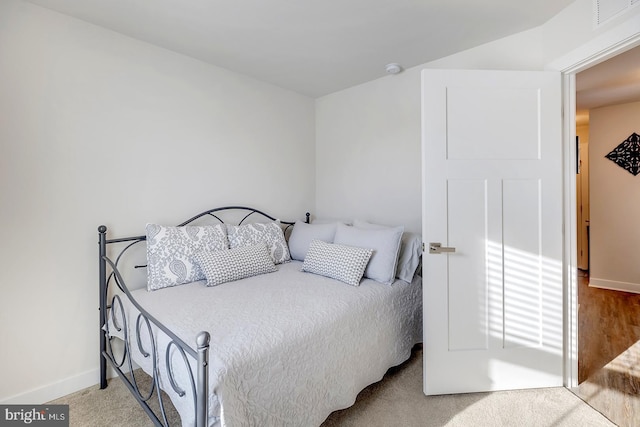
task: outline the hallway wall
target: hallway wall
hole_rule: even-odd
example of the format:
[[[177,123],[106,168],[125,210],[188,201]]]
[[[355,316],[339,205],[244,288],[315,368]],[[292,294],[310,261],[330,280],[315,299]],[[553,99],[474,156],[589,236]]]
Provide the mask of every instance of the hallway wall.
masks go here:
[[[637,257],[640,252],[640,228],[637,224],[640,213],[640,176],[635,176],[604,156],[614,149],[634,132],[640,134],[640,102],[630,103],[598,108],[590,111],[590,220],[591,248],[590,282],[592,286],[640,293],[640,264]]]

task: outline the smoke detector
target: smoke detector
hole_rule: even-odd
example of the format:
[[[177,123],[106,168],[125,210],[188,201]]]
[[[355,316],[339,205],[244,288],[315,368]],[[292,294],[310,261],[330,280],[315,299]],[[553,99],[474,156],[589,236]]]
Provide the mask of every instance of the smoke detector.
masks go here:
[[[401,72],[402,70],[402,68],[400,64],[396,63],[390,63],[385,66],[385,68],[386,72],[390,74],[397,74]]]

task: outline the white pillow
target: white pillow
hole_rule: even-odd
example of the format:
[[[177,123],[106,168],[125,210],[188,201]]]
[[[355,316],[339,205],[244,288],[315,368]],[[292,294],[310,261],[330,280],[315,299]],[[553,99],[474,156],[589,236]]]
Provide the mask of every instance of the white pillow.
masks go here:
[[[419,233],[405,232],[402,237],[402,241],[401,248],[398,260],[396,275],[397,278],[406,282],[411,283],[420,264],[422,253],[422,238]]]
[[[239,226],[231,225],[227,225],[228,238],[231,249],[243,246],[254,245],[262,242],[266,243],[275,264],[291,261],[289,250],[281,227],[278,223],[272,222],[267,223],[252,223]]]
[[[365,271],[364,276],[385,284],[392,284],[395,280],[397,264],[400,248],[401,239],[404,228],[402,226],[390,228],[372,229],[366,229],[338,224],[334,241],[334,243],[352,246],[372,248],[373,253]]]
[[[277,270],[268,250],[266,243],[263,242],[256,245],[242,246],[237,248],[220,251],[203,251],[194,255],[195,260],[199,265],[205,276],[207,281],[206,286],[215,286],[224,283],[262,274],[273,272]]]
[[[419,265],[422,254],[422,238],[420,234],[411,232],[404,232],[402,236],[401,243],[396,272],[396,277],[406,282],[411,283]],[[383,229],[389,227],[358,220],[354,220],[354,226],[366,229]]]
[[[342,223],[346,225],[352,225],[352,221],[339,218],[332,219],[330,218],[316,218],[311,221],[312,224],[321,224],[338,223]]]
[[[372,250],[370,249],[328,243],[320,240],[312,240],[303,263],[302,271],[316,274],[335,279],[354,286],[358,286],[363,276],[366,267],[372,254]]]
[[[305,258],[311,241],[315,239],[330,243],[332,243],[335,235],[337,224],[336,222],[324,224],[308,224],[302,221],[296,221],[288,241],[289,250],[292,259],[303,261]]]
[[[148,291],[169,287],[204,279],[204,275],[193,258],[195,253],[205,250],[211,251],[228,249],[227,233],[225,227],[221,224],[209,226],[192,226],[170,227],[153,224],[146,224]]]

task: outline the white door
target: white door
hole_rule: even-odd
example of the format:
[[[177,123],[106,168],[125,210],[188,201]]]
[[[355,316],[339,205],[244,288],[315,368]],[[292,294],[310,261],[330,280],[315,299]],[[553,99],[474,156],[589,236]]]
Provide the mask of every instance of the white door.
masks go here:
[[[424,391],[427,395],[553,386],[561,386],[563,382],[562,210],[561,75],[553,72],[424,70],[422,74],[423,184],[423,238],[426,247],[423,255],[424,299]],[[440,243],[443,248],[455,248],[455,252],[429,253],[430,243]]]

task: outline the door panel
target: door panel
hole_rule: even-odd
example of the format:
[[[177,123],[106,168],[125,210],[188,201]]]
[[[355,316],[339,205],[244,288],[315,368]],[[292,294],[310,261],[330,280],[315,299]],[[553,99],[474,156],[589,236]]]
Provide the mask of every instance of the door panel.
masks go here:
[[[448,158],[455,159],[537,159],[539,155],[538,143],[539,136],[536,124],[525,117],[537,116],[539,94],[536,88],[524,89],[498,89],[489,87],[475,87],[471,88],[467,87],[448,87],[446,92],[447,104],[447,116],[451,121],[448,125]],[[512,120],[506,122],[502,119],[506,114],[513,116]],[[484,135],[482,139],[475,138],[478,135]],[[477,113],[483,110],[483,114]]]
[[[424,254],[424,389],[427,394],[451,393],[562,385],[562,176],[560,78],[559,73],[490,71],[423,70],[423,235],[426,242],[437,242],[456,249],[454,253]]]
[[[487,349],[489,336],[488,325],[488,298],[485,269],[486,218],[486,200],[487,196],[485,180],[450,180],[447,186],[447,211],[452,214],[449,218],[450,226],[449,241],[455,241],[458,246],[456,257],[449,257],[449,293],[448,297],[449,311],[449,350]],[[479,283],[470,288],[467,284],[475,281]],[[458,313],[467,313],[459,317]]]
[[[504,347],[533,346],[541,346],[541,294],[539,285],[541,276],[540,247],[541,233],[540,214],[540,180],[503,180],[503,245],[504,259],[503,263],[504,279]]]

